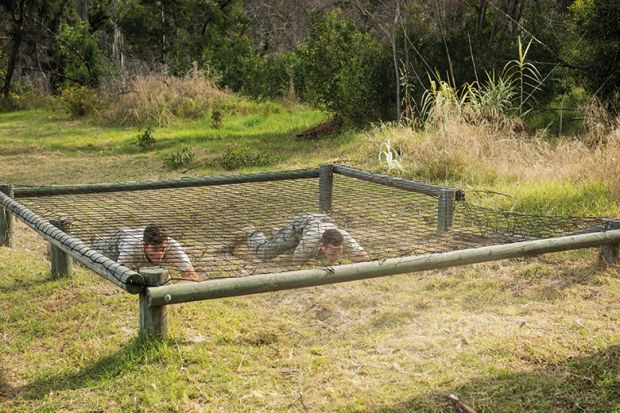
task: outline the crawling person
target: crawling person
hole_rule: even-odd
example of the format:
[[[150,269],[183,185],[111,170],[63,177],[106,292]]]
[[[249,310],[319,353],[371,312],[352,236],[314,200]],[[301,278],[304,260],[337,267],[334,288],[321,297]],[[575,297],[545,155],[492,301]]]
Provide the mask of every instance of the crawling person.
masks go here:
[[[292,264],[301,265],[312,259],[317,259],[328,265],[336,265],[344,254],[354,262],[360,262],[369,260],[368,254],[348,232],[338,228],[329,216],[325,214],[302,214],[297,216],[289,223],[277,231],[272,237],[268,238],[253,226],[245,227],[227,246],[229,253],[240,243],[246,242],[251,252],[262,260],[269,260],[289,251],[293,251],[292,258]]]
[[[158,224],[151,224],[141,228],[121,228],[112,236],[96,240],[92,245],[93,249],[122,265],[132,269],[139,270],[140,268],[164,265],[174,267],[185,277],[193,281],[198,281],[198,277],[189,258],[179,242],[169,237],[163,227]]]

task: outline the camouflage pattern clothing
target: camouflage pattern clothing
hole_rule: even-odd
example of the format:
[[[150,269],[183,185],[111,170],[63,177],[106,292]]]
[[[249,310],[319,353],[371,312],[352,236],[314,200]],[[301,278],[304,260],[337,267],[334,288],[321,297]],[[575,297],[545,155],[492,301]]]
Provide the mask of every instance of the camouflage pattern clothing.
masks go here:
[[[162,264],[168,265],[174,267],[181,272],[189,270],[192,266],[191,261],[183,249],[180,243],[172,238],[168,238],[167,246],[161,263],[152,263],[145,254],[143,237],[145,228],[121,228],[112,236],[96,240],[92,246],[93,249],[122,265],[135,270],[146,267],[158,266]]]
[[[269,240],[262,232],[256,231],[249,236],[248,245],[251,251],[262,260],[269,260],[294,249],[293,258],[305,261],[314,258],[320,258],[321,236],[328,229],[337,229],[343,237],[343,254],[351,257],[365,251],[349,233],[338,228],[327,214],[303,214],[296,216],[293,220],[278,231]]]

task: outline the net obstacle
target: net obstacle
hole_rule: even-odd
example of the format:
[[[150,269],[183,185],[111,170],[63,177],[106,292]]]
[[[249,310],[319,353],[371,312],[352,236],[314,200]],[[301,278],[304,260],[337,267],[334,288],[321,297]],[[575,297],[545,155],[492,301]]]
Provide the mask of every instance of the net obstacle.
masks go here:
[[[152,337],[165,337],[168,331],[167,306],[173,304],[315,286],[584,248],[598,247],[608,263],[617,261],[620,241],[620,221],[585,218],[529,216],[477,207],[467,202],[463,191],[369,172],[342,165],[326,164],[314,169],[228,176],[189,178],[174,180],[104,184],[29,187],[0,186],[0,245],[14,246],[14,217],[18,218],[50,242],[51,278],[71,275],[73,259],[130,293],[139,294],[140,334]],[[317,264],[300,268],[287,265],[290,256],[285,255],[268,263],[258,263],[249,256],[214,256],[209,247],[227,240],[244,224],[255,222],[266,227],[283,225],[294,215],[303,212],[329,213],[340,227],[351,233],[370,254],[372,261],[331,266]],[[162,222],[187,250],[199,273],[209,278],[198,283],[166,284],[171,276],[165,268],[143,268],[138,272],[120,265],[90,248],[93,237],[110,234],[120,227],[143,225],[153,221]]]

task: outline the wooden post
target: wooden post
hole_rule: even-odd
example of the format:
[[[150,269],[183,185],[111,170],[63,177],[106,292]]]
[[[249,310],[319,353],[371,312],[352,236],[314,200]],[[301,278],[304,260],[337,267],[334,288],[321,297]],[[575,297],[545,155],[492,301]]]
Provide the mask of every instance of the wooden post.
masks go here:
[[[57,247],[50,242],[49,247],[51,266],[51,278],[55,279],[72,276],[73,272],[73,258],[66,252]],[[70,235],[71,230],[71,220],[67,218],[61,218],[54,220],[50,220],[50,223],[60,230]]]
[[[446,189],[441,191],[438,198],[438,211],[437,228],[437,232],[440,233],[447,231],[453,226],[454,220],[454,214],[456,191],[450,189]]]
[[[14,215],[4,208],[0,206],[0,246],[5,246],[10,248],[14,248],[15,242],[14,233],[15,219]],[[12,185],[0,185],[0,192],[2,192],[8,196],[14,199],[14,191]]]
[[[325,164],[320,166],[319,173],[319,209],[321,213],[330,214],[332,210],[333,184],[333,165],[329,164]]]
[[[601,255],[607,264],[613,265],[618,263],[619,259],[619,254],[620,244],[609,244],[601,246],[600,251]],[[620,229],[620,219],[604,219],[604,227],[605,231]]]
[[[146,288],[139,294],[140,330],[140,335],[144,336],[151,339],[165,339],[168,333],[168,320],[167,307],[164,305],[150,306]],[[140,273],[143,277],[146,286],[160,286],[164,284],[168,277],[168,273],[166,269],[158,267],[148,267],[140,270]]]

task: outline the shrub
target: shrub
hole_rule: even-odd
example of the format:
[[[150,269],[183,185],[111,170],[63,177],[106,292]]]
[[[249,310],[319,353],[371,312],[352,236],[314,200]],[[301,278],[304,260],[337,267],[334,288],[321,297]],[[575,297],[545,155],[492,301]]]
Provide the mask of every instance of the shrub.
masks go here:
[[[380,43],[369,34],[361,32],[337,10],[322,17],[312,18],[308,41],[298,49],[306,84],[306,98],[319,107],[359,124],[382,117],[389,106],[390,93],[386,93],[389,84],[390,62],[386,47]]]
[[[218,129],[222,127],[223,123],[223,115],[221,110],[216,108],[212,110],[211,121],[212,119],[212,126],[213,128]]]
[[[603,101],[614,114],[620,113],[620,73],[617,63],[620,58],[620,30],[618,30],[618,21],[620,21],[620,3],[616,0],[580,0],[574,2],[570,7],[573,19],[570,25],[573,37],[566,40],[566,45],[575,56],[580,63],[587,67],[587,70],[581,71],[580,76],[584,78],[586,86],[589,91],[600,97]]]
[[[147,128],[144,132],[138,135],[135,142],[140,148],[145,149],[152,147],[156,142],[156,141],[152,134],[153,133],[153,129],[151,128]]]
[[[227,145],[225,153],[215,158],[214,164],[226,170],[236,170],[244,167],[263,166],[268,166],[273,164],[277,161],[271,156],[252,151],[245,146],[233,145]]]
[[[195,161],[196,156],[191,147],[185,147],[180,150],[163,156],[162,158],[162,162],[165,167],[172,170],[180,169],[180,168],[188,166]]]
[[[61,54],[64,60],[66,76],[73,83],[84,86],[95,88],[99,85],[100,79],[105,70],[105,63],[100,49],[99,42],[95,35],[91,32],[88,23],[80,21],[73,26],[64,24],[58,39],[58,43]]]
[[[178,77],[169,75],[157,74],[136,77],[130,86],[129,93],[122,94],[114,101],[102,115],[104,121],[115,124],[128,125],[146,125],[165,126],[178,119],[197,119],[208,113],[218,100],[229,95],[218,89],[213,81],[197,70],[193,70],[183,77]]]
[[[74,86],[63,89],[61,97],[63,104],[67,110],[72,116],[74,119],[95,113],[101,100],[96,91],[87,87],[81,86]]]

